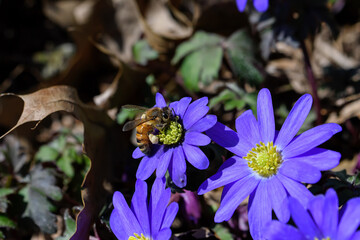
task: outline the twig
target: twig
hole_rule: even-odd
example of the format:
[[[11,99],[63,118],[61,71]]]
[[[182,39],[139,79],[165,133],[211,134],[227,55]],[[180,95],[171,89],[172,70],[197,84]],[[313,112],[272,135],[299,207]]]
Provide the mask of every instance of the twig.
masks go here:
[[[302,40],[301,43],[301,48],[304,56],[305,66],[306,70],[307,78],[310,84],[312,89],[312,93],[314,100],[314,104],[317,117],[316,124],[318,125],[322,124],[321,109],[320,101],[317,92],[317,86],[314,75],[309,57],[304,40]]]

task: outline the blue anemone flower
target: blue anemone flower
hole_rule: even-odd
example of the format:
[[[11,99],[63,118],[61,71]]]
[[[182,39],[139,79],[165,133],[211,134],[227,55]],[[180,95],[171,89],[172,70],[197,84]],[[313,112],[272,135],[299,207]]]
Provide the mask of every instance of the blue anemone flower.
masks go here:
[[[275,220],[271,221],[265,229],[265,235],[267,240],[288,240],[290,235],[292,240],[312,240],[316,239],[335,240],[356,240],[360,239],[360,231],[356,231],[360,225],[360,198],[354,198],[349,200],[342,208],[339,213],[338,199],[335,190],[329,189],[325,195],[319,195],[310,200],[308,206],[305,208],[301,205],[297,199],[290,197],[289,201],[291,216],[297,228]]]
[[[280,221],[288,222],[290,214],[287,202],[289,195],[300,200],[305,207],[313,194],[300,182],[315,183],[321,178],[321,170],[328,170],[338,165],[341,155],[337,152],[317,147],[342,129],[338,124],[330,123],[315,127],[295,137],[308,114],[312,104],[312,97],[308,94],[303,95],[295,104],[285,121],[280,131],[276,133],[271,95],[269,89],[263,89],[258,93],[257,106],[257,121],[250,109],[236,119],[236,132],[220,123],[216,123],[214,127],[205,132],[214,141],[236,155],[225,161],[216,174],[205,181],[198,189],[198,193],[202,194],[219,187],[224,186],[220,206],[215,215],[215,222],[221,222],[230,219],[238,205],[250,194],[248,212],[250,231],[254,239],[261,239],[261,230],[266,223],[271,220],[273,210]]]
[[[144,240],[166,240],[170,239],[172,233],[170,227],[178,211],[178,205],[175,201],[168,205],[171,194],[170,188],[165,189],[165,178],[156,178],[152,187],[150,199],[148,204],[147,191],[147,185],[145,181],[139,180],[136,181],[136,188],[131,203],[131,208],[128,206],[123,194],[119,192],[115,192],[113,196],[113,201],[114,209],[111,214],[110,219],[110,226],[116,237],[120,240],[135,240],[139,239]]]
[[[253,3],[256,10],[260,12],[265,12],[267,9],[269,4],[268,0],[254,0],[254,3]],[[242,12],[244,11],[246,6],[247,0],[236,0],[236,3],[238,8],[240,12]]]
[[[148,156],[141,152],[139,148],[136,148],[132,155],[135,159],[143,157],[138,168],[136,175],[138,179],[146,180],[156,169],[156,177],[163,177],[168,169],[171,178],[176,185],[181,188],[187,185],[186,170],[186,160],[196,168],[201,170],[206,169],[209,165],[209,161],[205,154],[200,150],[199,146],[203,146],[207,145],[211,142],[210,138],[202,133],[215,125],[217,119],[215,115],[206,115],[209,110],[207,97],[201,98],[191,103],[191,97],[184,97],[178,101],[170,103],[169,107],[173,109],[176,119],[174,122],[170,123],[170,127],[174,127],[169,135],[175,132],[177,137],[172,139],[168,144],[165,140],[162,144],[160,136],[160,143],[152,145],[154,154]],[[156,95],[156,107],[166,107],[167,105],[162,95],[158,92]]]

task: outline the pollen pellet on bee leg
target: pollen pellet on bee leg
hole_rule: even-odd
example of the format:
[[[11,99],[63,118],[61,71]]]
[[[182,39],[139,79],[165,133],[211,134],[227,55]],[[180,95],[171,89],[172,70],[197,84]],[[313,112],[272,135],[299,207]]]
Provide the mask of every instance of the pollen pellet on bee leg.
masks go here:
[[[159,140],[160,139],[156,136],[157,135],[149,134],[149,140],[150,140],[152,144],[158,144]]]

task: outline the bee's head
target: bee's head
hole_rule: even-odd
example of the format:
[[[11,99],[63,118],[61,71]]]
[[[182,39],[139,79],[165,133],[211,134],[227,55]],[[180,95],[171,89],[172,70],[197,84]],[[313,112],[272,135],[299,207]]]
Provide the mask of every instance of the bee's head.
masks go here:
[[[168,107],[164,107],[163,109],[162,107],[162,111],[161,116],[164,122],[169,122],[173,117],[172,109]]]

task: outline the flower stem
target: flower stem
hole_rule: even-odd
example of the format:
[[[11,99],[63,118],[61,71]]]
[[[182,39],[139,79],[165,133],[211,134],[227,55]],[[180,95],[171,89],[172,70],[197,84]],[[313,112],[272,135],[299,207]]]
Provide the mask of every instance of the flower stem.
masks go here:
[[[306,70],[307,78],[310,84],[312,89],[312,93],[314,100],[315,109],[317,118],[316,123],[318,125],[322,124],[321,109],[320,101],[317,92],[317,86],[311,64],[307,49],[304,40],[301,41],[301,48],[304,56],[305,66]]]

